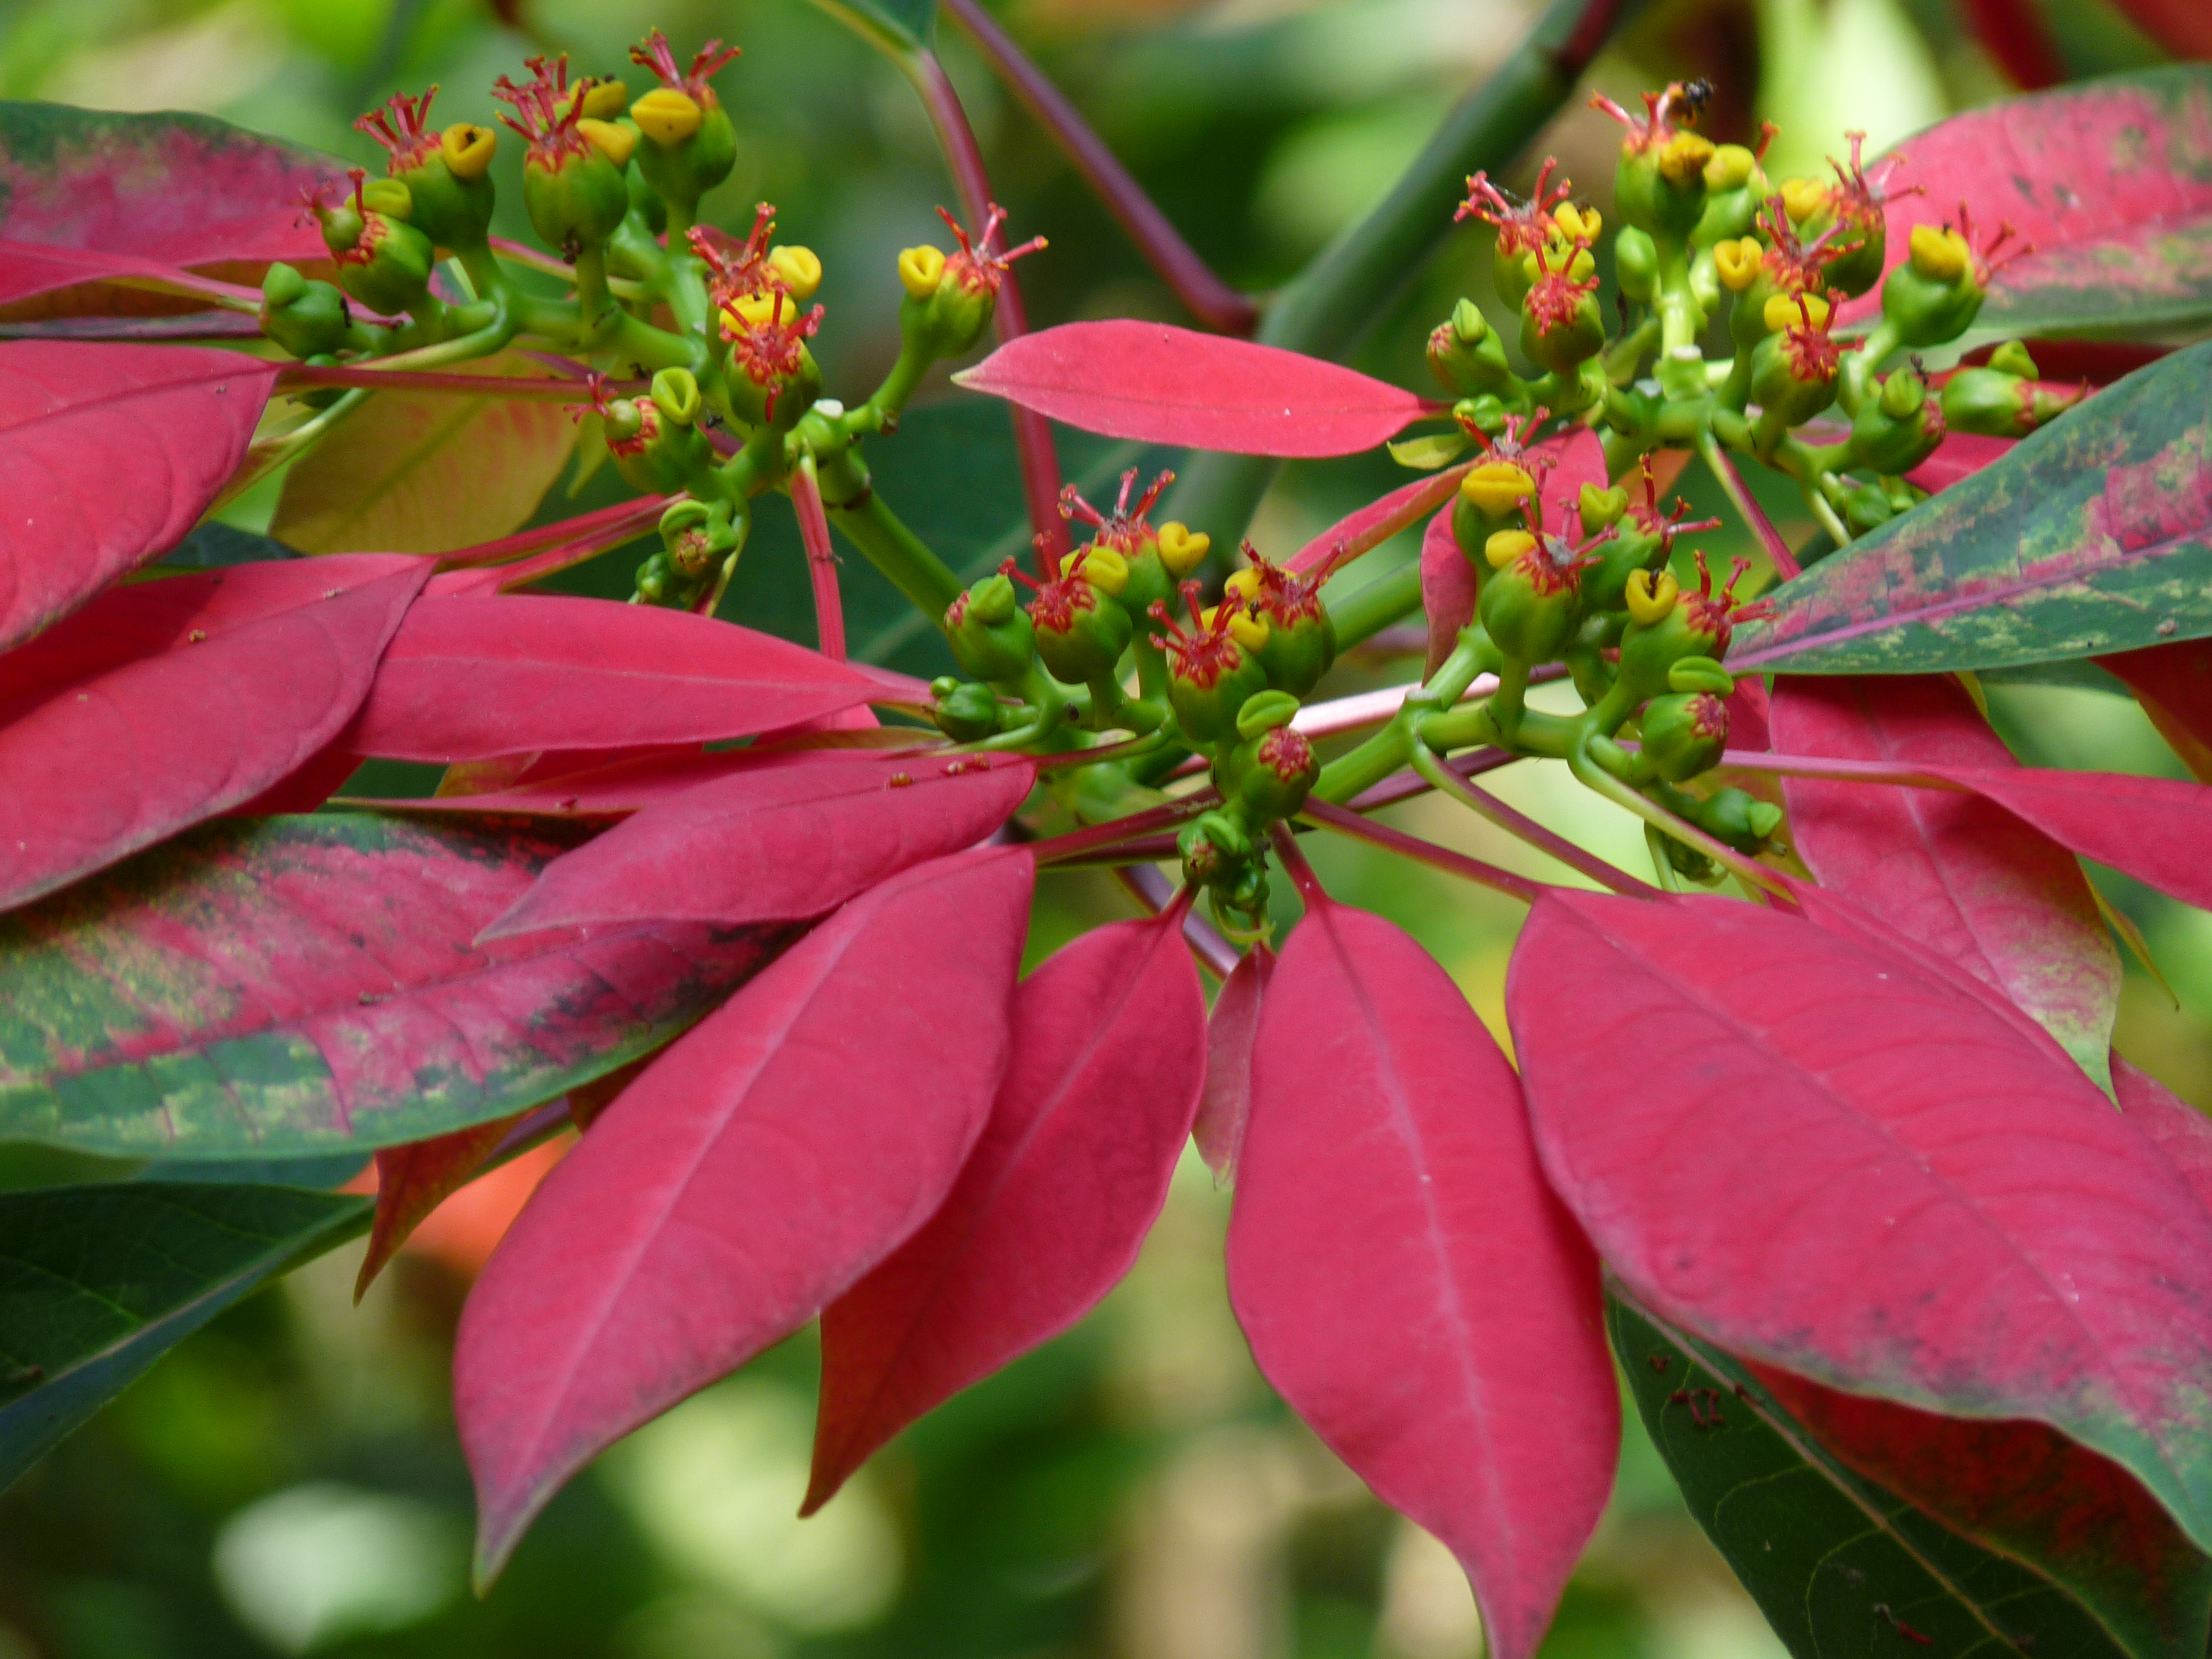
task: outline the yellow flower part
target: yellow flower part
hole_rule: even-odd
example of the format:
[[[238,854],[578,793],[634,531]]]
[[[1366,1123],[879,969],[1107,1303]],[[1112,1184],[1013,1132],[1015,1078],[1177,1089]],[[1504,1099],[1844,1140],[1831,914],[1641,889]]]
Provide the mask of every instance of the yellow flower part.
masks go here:
[[[822,263],[818,256],[807,247],[778,246],[769,251],[767,263],[782,277],[793,297],[803,301],[811,298],[818,288],[823,274]]]
[[[1830,303],[1819,296],[1808,294],[1801,295],[1772,295],[1766,301],[1762,313],[1762,319],[1769,333],[1778,333],[1790,327],[1808,325],[1816,329],[1825,326],[1830,313]]]
[[[1764,258],[1764,248],[1755,238],[1746,236],[1736,240],[1719,242],[1713,249],[1716,268],[1721,281],[1730,291],[1740,294],[1748,288],[1759,275]]]
[[[410,220],[412,210],[412,194],[404,181],[395,179],[382,179],[367,181],[362,191],[362,206],[388,218],[403,221]]]
[[[1711,141],[1692,131],[1680,131],[1667,142],[1657,153],[1657,167],[1662,176],[1679,187],[1686,187],[1695,182],[1701,182],[1705,167],[1716,152]]]
[[[1662,620],[1674,607],[1679,595],[1679,584],[1671,572],[1663,570],[1656,574],[1638,568],[1630,574],[1626,586],[1626,605],[1632,619],[1640,626],[1650,627]]]
[[[1733,190],[1742,185],[1757,168],[1757,161],[1752,151],[1739,144],[1723,144],[1717,148],[1705,167],[1705,178],[1708,189],[1713,191]]]
[[[1502,570],[1537,545],[1535,538],[1527,531],[1508,529],[1492,533],[1485,544],[1485,557],[1492,568]]]
[[[1794,178],[1782,181],[1779,189],[1786,214],[1791,221],[1802,223],[1826,209],[1830,203],[1829,187],[1819,180],[1808,178]]]
[[[1970,270],[1972,262],[1971,250],[1964,237],[1955,230],[1924,224],[1913,227],[1909,241],[1911,262],[1917,273],[1932,281],[1954,282]]]
[[[1594,209],[1579,208],[1571,202],[1560,205],[1553,215],[1554,222],[1565,237],[1571,240],[1581,240],[1595,245],[1599,239],[1602,226],[1601,216]]]
[[[699,104],[682,89],[658,86],[646,93],[630,106],[630,115],[648,138],[662,149],[672,148],[691,137],[702,123],[702,112]]]
[[[1543,258],[1555,273],[1563,269],[1570,280],[1577,283],[1585,282],[1596,267],[1594,256],[1588,248],[1577,248],[1555,228],[1547,237]],[[1533,250],[1522,256],[1522,267],[1527,278],[1533,285],[1544,270]],[[1591,213],[1588,219],[1595,222],[1597,216]]]
[[[1231,637],[1240,647],[1248,652],[1255,652],[1265,646],[1270,635],[1270,624],[1266,617],[1240,610],[1231,617],[1228,626]],[[1211,631],[1220,607],[1209,607],[1201,614],[1201,627],[1207,631]]]
[[[1160,560],[1169,573],[1178,579],[1187,576],[1202,562],[1210,549],[1210,537],[1203,532],[1194,532],[1180,521],[1170,521],[1158,527],[1157,537]],[[1237,576],[1252,577],[1251,586],[1256,586],[1256,572],[1241,571],[1229,579],[1230,591],[1237,591]]]
[[[581,111],[582,117],[601,120],[609,120],[619,115],[629,100],[626,84],[619,79],[608,79],[594,82],[585,94]]]
[[[456,178],[470,181],[483,176],[489,167],[496,149],[497,131],[465,122],[448,126],[441,134],[440,149],[448,170]]]
[[[733,337],[748,328],[772,322],[779,324],[789,321],[796,313],[796,303],[788,296],[766,292],[747,295],[722,308],[725,332]]]
[[[580,118],[575,130],[617,167],[626,167],[635,149],[637,134],[631,128],[597,118]]]
[[[1519,465],[1508,462],[1489,461],[1475,466],[1463,477],[1460,488],[1462,497],[1488,517],[1498,518],[1521,504],[1534,492],[1534,483],[1529,474]]]
[[[935,292],[940,282],[946,261],[945,255],[933,246],[923,245],[905,249],[898,255],[897,270],[902,284],[912,297],[917,300],[926,300]]]
[[[1110,597],[1118,597],[1127,586],[1129,574],[1127,560],[1114,550],[1094,546],[1080,553],[1072,552],[1063,556],[1060,574],[1064,577],[1076,571],[1076,561],[1079,556],[1082,559],[1079,574],[1091,587]]]

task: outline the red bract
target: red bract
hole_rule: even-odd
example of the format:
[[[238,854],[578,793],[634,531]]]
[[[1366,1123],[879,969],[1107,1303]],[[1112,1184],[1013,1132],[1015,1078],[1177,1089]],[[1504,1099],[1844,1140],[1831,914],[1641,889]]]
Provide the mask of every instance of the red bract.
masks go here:
[[[375,1156],[377,1178],[375,1216],[355,1285],[356,1304],[415,1229],[449,1196],[473,1179],[523,1115],[517,1114],[408,1145],[379,1149]]]
[[[1537,900],[1508,976],[1508,1007],[1545,1169],[1613,1270],[1655,1310],[1731,1351],[1836,1387],[1955,1415],[2040,1421],[2125,1466],[2200,1543],[2212,1536],[2212,1457],[2201,1432],[2212,1405],[2212,1217],[2152,1144],[2072,1067],[2057,1064],[1971,993],[1796,919],[1717,898],[1644,902],[1553,890]]]
[[[1531,1656],[1611,1487],[1620,1440],[1617,1388],[1603,1338],[1595,1259],[1540,1176],[1513,1071],[1443,969],[1395,927],[1364,913],[1323,902],[1293,931],[1267,991],[1255,1046],[1252,1098],[1227,1249],[1231,1298],[1262,1371],[1311,1426],[1382,1498],[1448,1544],[1473,1579],[1492,1653],[1505,1659]]]
[[[1351,453],[1382,443],[1429,410],[1422,398],[1355,372],[1278,348],[1156,324],[1121,319],[1065,325],[1013,339],[954,380],[971,390],[989,393],[1069,424],[1110,436],[1244,453],[1306,458]]]
[[[982,1135],[941,1208],[912,1238],[829,1307],[823,1317],[823,1385],[811,1481],[802,1512],[815,1510],[884,1443],[927,1411],[1077,1322],[1126,1273],[1164,1202],[1179,1152],[1189,1132],[1206,1071],[1206,1008],[1176,907],[1159,920],[1118,923],[1091,933],[1056,954],[1018,988],[1011,1009],[1012,1059]]]
[[[676,917],[726,923],[817,916],[913,865],[967,849],[996,831],[1021,804],[1035,781],[1035,766],[1025,756],[875,756],[828,750],[772,758],[653,805],[556,863],[521,901],[489,931],[493,938],[552,927]]]
[[[2096,663],[2125,684],[2160,733],[2200,781],[2212,782],[2212,642],[2198,639],[2098,658]]]
[[[378,656],[429,572],[429,562],[394,556],[251,565],[113,590],[19,650],[0,657],[0,772],[10,783],[0,802],[0,908],[21,903],[257,795],[299,769],[335,737],[366,697]]]
[[[346,740],[356,752],[396,758],[454,762],[544,750],[713,741],[773,731],[884,696],[881,677],[759,633],[683,612],[561,596],[432,597],[418,601],[391,642],[371,696]]]
[[[1378,545],[1450,501],[1462,479],[1475,463],[1469,461],[1401,487],[1343,519],[1309,541],[1284,566],[1295,574],[1336,568]]]
[[[936,861],[879,886],[831,918],[653,1064],[600,1115],[580,1146],[549,1176],[488,1264],[464,1313],[455,1358],[455,1410],[479,1493],[478,1577],[494,1576],[531,1520],[566,1480],[607,1444],[805,1323],[916,1231],[943,1200],[983,1127],[1007,1060],[1007,1010],[1026,924],[1033,867],[1026,854],[990,850]]]
[[[1221,988],[1208,1021],[1205,1087],[1193,1126],[1194,1142],[1218,1181],[1233,1178],[1249,1116],[1254,1047],[1267,987],[1276,966],[1276,954],[1262,942],[1243,956]]]
[[[2040,1020],[2094,1078],[2104,1076],[2120,989],[2121,963],[2084,875],[2068,850],[1992,801],[1976,795],[1792,778],[1783,782],[1794,848],[1822,884],[1966,969]],[[2018,769],[2010,754],[1956,683],[1936,677],[1783,677],[1778,680],[1771,715],[1778,744],[1791,752],[1908,764],[1923,763],[2001,772]]]
[[[2116,1098],[2123,1112],[2155,1143],[2209,1210],[2212,1210],[2212,1123],[2203,1113],[2182,1102],[2148,1073],[2115,1056],[2112,1066]]]
[[[16,643],[74,609],[112,580],[182,539],[238,466],[264,407],[277,366],[227,352],[181,347],[16,342],[0,344],[0,649]]]
[[[1453,507],[1449,501],[1431,520],[1425,532],[1420,555],[1423,609],[1428,632],[1425,674],[1432,674],[1455,647],[1459,633],[1474,620],[1479,590],[1474,569],[1459,545],[1452,527]]]

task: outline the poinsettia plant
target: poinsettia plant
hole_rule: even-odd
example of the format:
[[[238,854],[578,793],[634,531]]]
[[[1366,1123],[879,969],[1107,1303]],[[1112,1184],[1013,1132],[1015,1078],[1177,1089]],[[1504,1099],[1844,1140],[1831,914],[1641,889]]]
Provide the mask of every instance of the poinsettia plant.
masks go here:
[[[130,1181],[4,1197],[0,1468],[17,1474],[185,1333],[272,1273],[367,1231],[363,1285],[444,1198],[551,1132],[582,1128],[477,1281],[459,1328],[454,1403],[478,1490],[485,1583],[558,1488],[613,1441],[818,1318],[824,1367],[810,1510],[910,1422],[1080,1319],[1129,1267],[1189,1139],[1235,1189],[1227,1282],[1260,1369],[1344,1462],[1464,1564],[1495,1655],[1531,1654],[1611,1489],[1626,1388],[1692,1504],[1794,1650],[2201,1655],[2212,1622],[2212,1126],[2111,1051],[2121,963],[2083,858],[2212,907],[2212,793],[2182,781],[2022,767],[1986,723],[1976,676],[2091,660],[2127,685],[2197,775],[2212,782],[2212,345],[2175,345],[2212,320],[2212,71],[2182,67],[2015,99],[1803,179],[1700,131],[1712,89],[1677,82],[1626,110],[1607,224],[1547,161],[1524,198],[1491,176],[1566,98],[1618,8],[1563,3],[1508,68],[1509,107],[1426,155],[1363,234],[1408,252],[1480,225],[1505,325],[1466,299],[1428,337],[1439,398],[1391,386],[1316,356],[1371,272],[1328,261],[1264,313],[1215,281],[984,15],[954,10],[1071,145],[1206,331],[1120,319],[1028,331],[1006,232],[921,10],[854,0],[852,17],[913,76],[944,137],[963,210],[896,260],[902,350],[867,395],[833,396],[814,358],[823,263],[760,204],[741,237],[700,217],[736,157],[722,43],[641,42],[623,81],[539,58],[442,128],[425,92],[365,114],[383,177],[210,122],[0,106],[0,299],[17,322],[0,374],[0,1137],[182,1167],[154,1207]],[[878,491],[871,468],[935,369],[997,327],[998,348],[955,379],[1013,406],[1035,553],[964,581]],[[1236,489],[1129,473],[1097,504],[1059,480],[1051,423],[1222,455],[1322,458],[1387,445],[1417,477],[1294,550],[1244,544]],[[1440,965],[1399,928],[1328,895],[1299,848],[1316,831],[1394,851],[1528,904],[1506,988],[1510,1060]],[[1649,867],[1624,869],[1507,805],[1478,780],[1504,765],[1555,766],[1645,825]],[[775,496],[794,514],[814,604],[813,647],[748,627],[730,585]],[[1103,864],[1142,907],[1018,975],[1039,873]],[[1553,858],[1560,880],[1517,875],[1375,821],[1376,809],[1434,790]],[[194,569],[169,556],[212,509],[283,467],[288,549]],[[844,618],[851,584],[899,596],[958,666],[928,683],[854,658]],[[364,481],[428,428],[464,432],[467,500],[423,523]],[[1381,696],[1321,696],[1338,653],[1415,617],[1428,641],[1420,677]],[[1764,554],[1715,571],[1672,482],[1687,461],[1710,470]],[[520,529],[578,443],[636,493],[611,508]],[[629,604],[532,591],[649,532]],[[435,797],[379,803],[343,793],[369,759],[442,765]],[[492,236],[494,158],[516,145],[533,247]],[[1785,479],[1820,531],[1794,548],[1761,509],[1750,469]],[[301,1160],[346,1171],[374,1154],[374,1200],[319,1190]],[[1419,560],[1361,585],[1349,568],[1417,526]]]

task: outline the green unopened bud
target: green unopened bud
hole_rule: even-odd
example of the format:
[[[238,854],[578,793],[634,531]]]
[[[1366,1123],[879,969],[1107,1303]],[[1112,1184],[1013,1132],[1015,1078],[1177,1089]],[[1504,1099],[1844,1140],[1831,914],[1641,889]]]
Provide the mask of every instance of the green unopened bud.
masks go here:
[[[524,199],[534,230],[549,245],[571,258],[583,247],[604,242],[620,225],[629,207],[629,187],[623,171],[598,145],[589,143],[546,155],[534,149],[524,168]]]
[[[1288,817],[1302,808],[1320,773],[1320,764],[1308,739],[1285,720],[1247,734],[1227,755],[1217,781],[1225,797],[1235,800],[1255,823],[1265,823]],[[1245,724],[1240,716],[1240,732]]]
[[[341,250],[334,246],[339,283],[349,295],[374,311],[388,315],[400,314],[422,304],[436,257],[430,239],[405,221],[371,210],[360,216],[360,230],[349,246]]]
[[[333,284],[308,279],[291,265],[274,263],[264,276],[259,320],[264,333],[289,354],[301,360],[336,353],[346,343],[350,317],[345,295]]]
[[[1080,685],[1112,674],[1133,632],[1128,614],[1078,574],[1044,585],[1029,607],[1036,650],[1047,669],[1060,681]]]
[[[1846,526],[1855,536],[1866,534],[1894,516],[1893,510],[1885,493],[1873,483],[1850,480],[1847,484],[1841,508]]]
[[[611,401],[604,419],[608,453],[626,482],[642,494],[672,494],[683,490],[714,464],[714,456],[706,436],[691,423],[669,417],[657,377],[653,396]],[[698,405],[696,384],[691,386],[690,407],[695,415]],[[680,370],[673,372],[688,382],[690,377]],[[680,383],[671,389],[681,393]]]
[[[1895,371],[1883,381],[1880,397],[1863,403],[1851,427],[1851,464],[1888,476],[1899,476],[1923,464],[1942,442],[1947,430],[1940,401],[1929,394],[1924,380],[1910,368]]]
[[[945,614],[945,627],[955,658],[968,674],[986,681],[1013,679],[1029,667],[1034,654],[1031,620],[1021,607],[1013,582],[1005,574],[994,574],[975,584],[954,601]]]
[[[1991,370],[2033,381],[2040,378],[2040,372],[2022,341],[2014,340],[2002,343],[1992,351],[1987,365]]]
[[[933,718],[939,729],[957,742],[978,742],[999,731],[1004,708],[990,685],[945,677],[931,684],[933,700]]]
[[[1754,855],[1764,850],[1767,841],[1782,824],[1783,811],[1772,803],[1759,800],[1738,788],[1724,788],[1692,806],[1690,816],[1701,828],[1735,850]]]
[[[1648,232],[1631,225],[1623,228],[1615,239],[1613,251],[1620,290],[1634,304],[1649,304],[1653,301],[1658,288],[1658,256],[1656,244]]]
[[[1462,397],[1486,392],[1493,392],[1510,381],[1510,371],[1501,341],[1474,302],[1462,297],[1456,304],[1451,317],[1430,334],[1426,354],[1432,374],[1444,388]]]
[[[1891,272],[1882,285],[1882,311],[1901,344],[1911,347],[1930,346],[1954,339],[1971,325],[1984,298],[1978,265],[1966,237],[1956,230],[1923,224],[1912,228],[1910,258]]]
[[[1944,422],[1950,429],[1991,436],[2016,438],[2033,428],[2033,383],[1992,368],[1963,368],[1954,374],[1942,390],[1941,404]]]
[[[1703,691],[1654,697],[1646,706],[1640,720],[1644,769],[1655,775],[1676,783],[1709,769],[1720,760],[1726,745],[1729,721],[1725,704],[1717,696]]]
[[[1574,635],[1583,616],[1578,580],[1586,562],[1577,558],[1557,538],[1541,538],[1510,531],[1498,533],[1486,550],[1492,572],[1481,583],[1477,611],[1482,625],[1492,642],[1509,658],[1535,665],[1554,659]]]

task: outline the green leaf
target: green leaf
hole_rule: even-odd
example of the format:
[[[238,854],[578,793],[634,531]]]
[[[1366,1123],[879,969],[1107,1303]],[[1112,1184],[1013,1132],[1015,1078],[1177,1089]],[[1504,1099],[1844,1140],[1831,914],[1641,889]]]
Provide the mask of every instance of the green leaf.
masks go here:
[[[299,550],[268,537],[211,520],[201,525],[151,568],[159,571],[208,569],[257,562],[294,559],[304,556]]]
[[[1391,457],[1401,465],[1416,470],[1432,471],[1454,462],[1467,449],[1469,441],[1464,433],[1455,431],[1449,433],[1433,434],[1387,444]]]
[[[1926,1654],[1929,1659],[2194,1659],[2204,1651],[2212,1606],[2212,1565],[2186,1544],[2168,1517],[2116,1468],[2033,1424],[1967,1424],[1817,1389],[1796,1379],[1756,1375],[1740,1362],[1666,1326],[1617,1292],[1608,1302],[1608,1333],[1643,1419],[1698,1521],[1798,1659]],[[1952,1524],[1849,1466],[1775,1400],[1776,1384],[1902,1425],[1918,1478],[1941,1488],[1936,1499]],[[2028,1469],[1974,1467],[1991,1443],[2031,1454],[2014,1460]],[[1976,1506],[1984,1486],[2007,1487],[2004,1504]]]
[[[938,0],[816,0],[816,3],[886,54],[899,58],[910,58],[933,52]]]
[[[1030,566],[1029,525],[1010,423],[1004,406],[983,398],[963,398],[909,410],[894,433],[870,441],[866,453],[874,489],[920,538],[967,581],[981,578],[1011,556]],[[816,637],[810,577],[789,502],[764,499],[756,505],[756,527],[719,614],[811,647]],[[837,544],[849,651],[852,657],[927,678],[957,671],[933,618],[925,617],[842,538]],[[1059,427],[1054,432],[1064,475],[1085,496],[1109,509],[1122,471],[1137,466],[1146,480],[1178,460],[1180,451],[1103,439]]]
[[[561,473],[577,440],[577,426],[562,404],[529,399],[379,392],[294,465],[286,477],[269,535],[307,554],[369,551],[439,554],[505,536],[526,521]],[[460,367],[463,372],[544,378],[543,366],[510,353]]]
[[[1860,538],[1771,592],[1778,614],[1738,634],[1729,667],[1816,673],[1918,673],[1990,669],[2099,655],[2212,635],[2212,406],[2204,392],[2212,370],[2212,342],[2160,358],[2017,444],[2002,459]]]
[[[288,1188],[131,1182],[0,1194],[0,1487],[4,1487],[179,1342],[270,1277],[365,1231],[374,1206],[369,1200]]]
[[[127,1158],[279,1159],[404,1143],[512,1114],[595,1078],[670,1040],[758,969],[783,939],[781,931],[659,923],[590,931],[560,929],[479,947],[475,936],[522,896],[547,863],[585,838],[581,830],[459,817],[429,822],[364,812],[212,823],[0,920],[0,1135]]]

